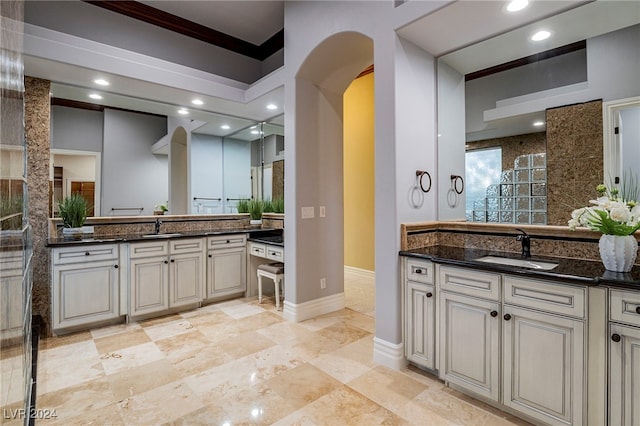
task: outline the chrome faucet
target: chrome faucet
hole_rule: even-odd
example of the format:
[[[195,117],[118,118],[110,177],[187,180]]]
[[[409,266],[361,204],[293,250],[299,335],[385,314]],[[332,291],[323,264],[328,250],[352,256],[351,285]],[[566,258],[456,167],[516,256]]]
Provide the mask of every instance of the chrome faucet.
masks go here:
[[[162,223],[160,219],[156,219],[155,224],[155,230],[154,232],[156,235],[160,233],[160,229],[161,223]]]
[[[518,235],[517,234],[516,240],[521,242],[522,244],[522,249],[521,256],[524,258],[529,258],[531,257],[530,248],[530,237],[524,230],[517,228],[516,230],[520,231],[522,233]]]

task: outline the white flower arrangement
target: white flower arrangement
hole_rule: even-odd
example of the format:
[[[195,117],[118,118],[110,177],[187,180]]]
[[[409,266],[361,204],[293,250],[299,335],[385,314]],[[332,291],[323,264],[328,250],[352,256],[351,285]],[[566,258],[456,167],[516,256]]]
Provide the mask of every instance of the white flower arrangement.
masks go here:
[[[595,205],[577,209],[572,212],[572,218],[568,221],[568,225],[571,230],[575,230],[579,225],[605,234],[622,236],[631,235],[640,228],[640,205],[638,201],[640,190],[637,177],[625,178],[620,190],[616,188],[610,189],[603,184],[598,185],[596,189],[600,195],[596,200],[590,200],[590,203]]]

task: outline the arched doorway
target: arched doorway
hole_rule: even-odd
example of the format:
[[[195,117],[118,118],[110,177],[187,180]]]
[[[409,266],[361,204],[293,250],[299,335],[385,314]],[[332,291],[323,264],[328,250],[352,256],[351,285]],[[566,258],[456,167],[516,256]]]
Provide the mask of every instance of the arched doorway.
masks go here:
[[[343,138],[343,93],[359,73],[373,63],[373,42],[371,38],[357,32],[344,32],[333,35],[322,42],[310,53],[296,74],[292,114],[288,114],[293,129],[294,143],[288,146],[290,161],[285,174],[292,177],[296,184],[284,189],[288,215],[294,214],[292,226],[286,226],[287,244],[285,290],[286,297],[284,314],[289,320],[299,321],[344,307],[344,239]]]

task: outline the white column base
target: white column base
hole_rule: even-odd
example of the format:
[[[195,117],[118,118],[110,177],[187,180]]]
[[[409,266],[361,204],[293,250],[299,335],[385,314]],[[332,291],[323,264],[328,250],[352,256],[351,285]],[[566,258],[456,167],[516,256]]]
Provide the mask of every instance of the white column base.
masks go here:
[[[373,358],[374,362],[395,370],[399,370],[405,367],[408,363],[404,355],[404,347],[403,343],[396,344],[385,341],[377,337],[374,337],[374,343]]]
[[[283,316],[284,318],[292,322],[299,322],[342,309],[345,307],[345,296],[343,292],[336,294],[302,303],[298,304],[286,300],[284,301]]]

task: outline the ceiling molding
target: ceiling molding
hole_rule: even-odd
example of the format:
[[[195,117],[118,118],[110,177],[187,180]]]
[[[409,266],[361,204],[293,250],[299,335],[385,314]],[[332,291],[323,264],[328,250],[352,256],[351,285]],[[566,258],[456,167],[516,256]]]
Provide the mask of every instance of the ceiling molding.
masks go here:
[[[68,99],[52,97],[50,100],[50,106],[59,106],[79,109],[103,112],[106,108],[107,109],[140,114],[151,116],[163,118],[167,118],[167,116],[159,114],[124,108],[112,106],[103,106],[105,105],[91,103]]]
[[[586,41],[582,40],[577,42],[528,56],[511,61],[471,73],[465,75],[465,81],[469,81],[512,69],[522,66],[576,51],[586,48]]]
[[[87,3],[172,31],[234,52],[258,60],[264,60],[284,47],[284,28],[259,46],[194,22],[136,1],[126,0],[117,1],[99,0],[82,0]]]

